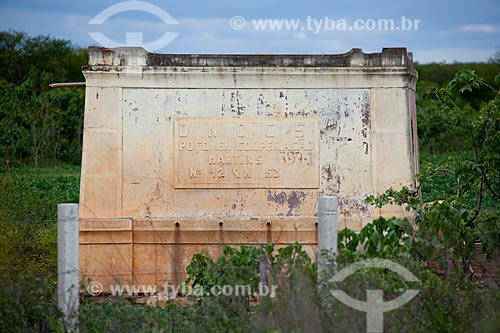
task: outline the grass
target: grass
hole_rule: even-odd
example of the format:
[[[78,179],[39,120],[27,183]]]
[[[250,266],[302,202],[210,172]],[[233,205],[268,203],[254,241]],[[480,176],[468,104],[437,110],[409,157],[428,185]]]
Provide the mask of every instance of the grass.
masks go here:
[[[79,194],[80,167],[64,165],[59,167],[33,168],[23,167],[0,172],[0,330],[5,329],[12,332],[46,332],[61,331],[60,316],[55,297],[57,278],[57,203],[78,202]]]
[[[57,203],[78,203],[79,199],[79,190],[80,166],[75,166],[63,165],[65,166],[38,168],[18,168],[0,173],[0,223],[11,222],[25,222],[30,223],[51,222],[55,222],[57,217]]]
[[[0,272],[11,272],[26,271],[40,273],[56,273],[57,255],[57,204],[67,202],[78,202],[79,194],[79,182],[80,168],[73,166],[63,166],[52,168],[24,168],[14,169],[7,172],[0,173]]]

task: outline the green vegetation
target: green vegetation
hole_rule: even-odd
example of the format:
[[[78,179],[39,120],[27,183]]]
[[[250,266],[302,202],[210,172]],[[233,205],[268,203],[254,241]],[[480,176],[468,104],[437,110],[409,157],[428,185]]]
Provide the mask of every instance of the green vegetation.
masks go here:
[[[57,165],[61,162],[79,164],[81,157],[81,149],[83,118],[84,90],[67,88],[50,90],[49,84],[55,82],[83,81],[81,67],[86,63],[87,51],[73,46],[68,41],[54,39],[44,36],[30,37],[25,34],[16,32],[0,32],[0,101],[0,168],[6,169],[13,166],[27,165]]]
[[[61,327],[59,320],[60,314],[57,309],[55,295],[57,276],[57,203],[78,202],[80,168],[75,166],[60,166],[49,168],[36,168],[28,167],[12,169],[8,171],[0,172],[0,326],[12,332],[48,332]]]
[[[420,75],[417,90],[417,114],[421,156],[421,173],[417,178],[419,189],[389,189],[381,195],[367,198],[376,208],[389,204],[402,205],[416,214],[416,230],[408,220],[380,218],[368,224],[358,233],[345,229],[339,235],[339,252],[335,265],[321,274],[322,288],[318,290],[316,267],[298,243],[278,249],[272,244],[259,247],[225,248],[222,256],[214,259],[203,253],[195,255],[187,269],[188,283],[203,290],[202,295],[191,299],[187,306],[169,302],[163,307],[139,307],[122,297],[97,305],[92,298],[83,300],[80,311],[80,332],[132,331],[147,332],[306,332],[365,331],[366,314],[347,308],[327,291],[339,287],[354,298],[365,299],[365,289],[384,289],[386,299],[395,298],[409,288],[417,287],[420,291],[415,299],[400,309],[384,314],[384,329],[389,332],[500,332],[500,276],[486,289],[477,286],[471,264],[477,254],[475,243],[480,242],[485,252],[500,265],[500,75],[500,65],[497,52],[488,64],[415,65]],[[0,32],[0,156],[0,329],[14,332],[63,332],[64,328],[55,300],[57,273],[57,245],[56,204],[66,202],[78,202],[84,90],[79,88],[49,90],[48,83],[82,81],[81,67],[86,61],[86,51],[72,46],[70,42],[42,36],[32,37],[16,32]],[[333,271],[365,258],[391,259],[409,269],[422,282],[418,286],[402,281],[400,277],[388,270],[362,270],[339,284],[327,282]],[[278,287],[275,297],[251,295],[237,296],[216,296],[210,293],[212,287],[220,285],[247,285],[258,291],[262,261],[266,263],[267,282]],[[431,270],[429,262],[437,263]]]
[[[499,83],[495,81],[495,77],[500,71],[500,63],[487,63],[485,64],[452,64],[448,65],[440,64],[416,65],[415,67],[419,74],[419,79],[417,83],[417,116],[419,143],[420,152],[435,154],[462,152],[472,150],[471,138],[464,123],[465,119],[458,119],[450,114],[447,109],[442,107],[440,99],[436,98],[437,88],[445,88],[448,83],[454,79],[455,74],[464,69],[474,73],[484,83],[472,90],[464,90],[455,100],[458,106],[472,118],[476,117],[482,104],[495,96],[493,87],[500,88]]]

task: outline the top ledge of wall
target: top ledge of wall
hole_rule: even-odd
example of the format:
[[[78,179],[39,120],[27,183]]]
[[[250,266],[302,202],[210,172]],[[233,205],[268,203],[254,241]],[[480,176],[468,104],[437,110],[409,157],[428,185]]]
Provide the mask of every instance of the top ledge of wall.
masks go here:
[[[89,50],[89,66],[83,70],[93,70],[92,66],[101,67],[142,67],[277,67],[353,67],[357,68],[362,67],[369,68],[392,67],[411,69],[413,64],[412,53],[408,52],[406,48],[384,48],[378,53],[365,53],[360,49],[355,48],[344,54],[315,54],[307,55],[273,54],[162,54],[150,53],[140,47],[128,47],[106,48],[91,46]]]

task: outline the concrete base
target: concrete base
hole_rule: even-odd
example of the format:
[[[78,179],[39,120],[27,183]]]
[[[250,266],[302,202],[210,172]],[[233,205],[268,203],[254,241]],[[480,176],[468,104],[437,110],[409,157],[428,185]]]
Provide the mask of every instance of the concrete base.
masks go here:
[[[414,186],[413,177],[418,170],[418,156],[415,108],[415,90],[416,74],[412,67],[412,56],[404,49],[383,49],[382,53],[364,54],[359,48],[342,55],[172,55],[150,54],[140,48],[90,48],[89,66],[83,70],[86,80],[86,99],[80,203],[81,276],[95,280],[129,282],[137,284],[180,281],[191,255],[202,250],[215,254],[220,253],[220,244],[258,244],[272,241],[282,245],[297,241],[310,245],[311,255],[316,244],[317,200],[319,195],[338,196],[338,226],[357,230],[377,216],[412,217],[400,207],[387,207],[379,211],[363,202],[368,195],[383,193],[388,187]]]

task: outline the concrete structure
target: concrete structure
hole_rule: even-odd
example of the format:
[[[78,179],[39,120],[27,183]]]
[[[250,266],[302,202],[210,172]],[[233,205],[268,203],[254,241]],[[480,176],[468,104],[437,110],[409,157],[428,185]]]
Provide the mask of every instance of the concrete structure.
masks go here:
[[[64,315],[65,326],[69,332],[75,331],[78,319],[79,301],[79,252],[78,239],[79,237],[78,204],[58,204],[57,210],[58,212],[58,274],[57,291],[58,307]]]
[[[418,169],[415,99],[416,73],[412,67],[412,55],[403,48],[383,49],[382,53],[366,54],[357,48],[341,55],[183,55],[149,54],[141,48],[89,49],[89,66],[83,70],[86,80],[86,99],[80,206],[81,277],[101,282],[105,286],[114,282],[142,284],[180,283],[192,254],[204,250],[217,255],[221,243],[233,245],[273,242],[282,245],[297,241],[307,245],[311,253],[317,242],[317,194],[338,196],[338,226],[359,229],[376,216],[407,216],[399,206],[374,209],[363,202],[367,195],[381,193],[388,187],[413,186],[412,178]]]
[[[338,241],[337,237],[338,229],[338,201],[337,197],[331,196],[320,196],[318,199],[318,238],[317,251],[318,277],[320,277],[321,272],[328,269],[328,260],[336,258],[338,251]],[[327,257],[323,256],[325,251],[327,253]],[[328,258],[329,255],[333,256],[335,258]]]

